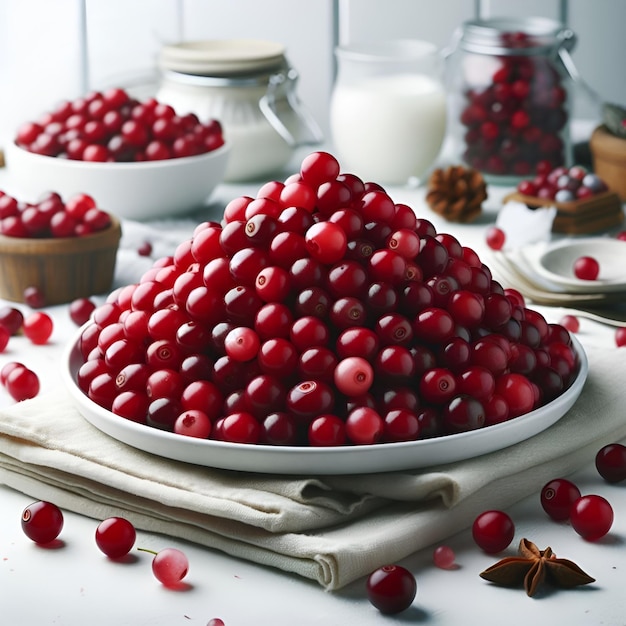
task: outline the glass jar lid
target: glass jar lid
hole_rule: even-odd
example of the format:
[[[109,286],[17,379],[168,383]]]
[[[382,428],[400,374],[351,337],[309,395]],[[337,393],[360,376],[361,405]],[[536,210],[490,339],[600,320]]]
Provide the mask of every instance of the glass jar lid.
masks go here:
[[[286,65],[285,48],[282,44],[270,41],[249,39],[231,39],[225,40],[190,41],[164,46],[160,51],[159,64],[162,69],[190,75],[222,77],[252,75],[260,73],[272,72],[282,68]]]
[[[558,21],[540,17],[516,18],[509,18],[505,17],[482,20],[471,20],[464,23],[462,33],[460,37],[460,45],[464,50],[480,54],[519,55],[527,55],[548,54],[561,48],[571,49],[575,43],[575,34]]]

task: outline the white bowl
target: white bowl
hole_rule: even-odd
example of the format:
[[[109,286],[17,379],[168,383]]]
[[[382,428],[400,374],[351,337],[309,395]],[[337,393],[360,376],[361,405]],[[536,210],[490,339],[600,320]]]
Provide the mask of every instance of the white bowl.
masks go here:
[[[536,271],[547,280],[573,293],[583,293],[626,292],[626,242],[606,237],[587,238],[559,241],[548,244],[536,259]],[[575,277],[573,268],[576,260],[583,256],[590,256],[599,262],[600,272],[597,280],[583,280]]]
[[[78,193],[86,193],[92,196],[99,207],[122,218],[137,220],[147,220],[184,214],[203,206],[224,176],[230,151],[230,145],[226,144],[215,150],[202,155],[147,162],[114,163],[88,162],[38,155],[10,143],[7,147],[6,160],[11,186],[24,198],[35,199],[46,191],[56,191],[66,198]]]

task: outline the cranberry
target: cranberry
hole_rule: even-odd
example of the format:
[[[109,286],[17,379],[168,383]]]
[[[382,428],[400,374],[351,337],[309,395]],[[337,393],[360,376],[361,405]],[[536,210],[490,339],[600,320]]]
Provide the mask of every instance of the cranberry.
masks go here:
[[[383,435],[384,429],[384,422],[382,418],[376,410],[367,406],[362,406],[354,409],[349,413],[346,419],[346,435],[351,442],[358,445],[366,445],[376,443],[380,441]]]
[[[34,309],[38,309],[42,308],[45,304],[45,294],[39,287],[35,286],[29,286],[24,289],[23,296],[24,303]]]
[[[451,569],[454,567],[456,555],[451,547],[446,545],[439,545],[433,552],[433,563],[438,567],[442,569]]]
[[[502,551],[507,548],[513,539],[515,530],[514,524],[509,515],[502,511],[496,510],[489,510],[480,514],[474,521],[472,527],[472,535],[477,545],[487,553],[497,553]]]
[[[559,521],[569,520],[571,509],[573,504],[581,495],[580,491],[576,485],[567,479],[558,478],[548,482],[541,490],[540,498],[541,504],[546,513],[553,519]]]
[[[605,536],[609,531],[613,523],[614,517],[614,512],[609,502],[601,496],[597,495],[586,495],[579,498],[573,503],[570,514],[570,519],[572,526],[576,532],[588,541],[595,541]]]
[[[0,326],[4,327],[10,335],[15,335],[21,330],[24,319],[23,313],[17,308],[10,306],[5,306],[0,309]]]
[[[348,396],[358,396],[367,392],[373,383],[374,373],[373,369],[369,362],[363,358],[358,356],[353,356],[342,359],[337,365],[334,372],[334,381],[339,391]]]
[[[573,272],[576,277],[582,280],[587,280],[592,281],[597,279],[600,272],[600,266],[598,262],[595,258],[588,256],[583,256],[576,259],[573,266]]]
[[[203,439],[207,439],[211,432],[212,426],[212,422],[204,411],[197,409],[189,409],[181,413],[176,419],[174,423],[173,432],[181,435]]]
[[[506,240],[506,236],[504,232],[499,228],[494,226],[488,228],[486,236],[486,242],[489,247],[494,250],[501,250],[504,246]]]
[[[566,328],[569,332],[573,333],[577,333],[580,328],[580,321],[576,316],[567,314],[569,315],[565,315],[560,319],[559,324]]]
[[[601,448],[596,455],[595,460],[595,464],[598,472],[608,483],[617,483],[626,479],[626,446],[619,443],[612,443]]]
[[[314,152],[303,159],[300,169],[300,174],[304,182],[308,183],[314,187],[318,187],[323,183],[335,180],[340,172],[340,166],[337,160],[331,154],[324,152]]]
[[[165,587],[177,588],[188,573],[189,563],[187,556],[181,551],[175,548],[166,548],[158,552],[151,551],[144,548],[138,548],[139,550],[153,554],[152,569],[154,575]]]
[[[93,301],[88,298],[80,298],[71,302],[69,306],[69,316],[76,325],[81,326],[87,322],[95,309],[96,305]]]
[[[28,538],[38,544],[49,544],[57,538],[63,528],[64,520],[62,512],[55,504],[44,501],[38,501],[26,507],[22,513],[21,522],[22,529]]]
[[[346,429],[345,422],[340,418],[332,414],[322,414],[311,421],[308,430],[308,443],[312,446],[336,446],[343,445],[346,440]]]
[[[95,540],[98,547],[104,554],[113,559],[118,559],[126,555],[132,548],[135,542],[136,536],[136,532],[134,527],[129,521],[124,518],[118,517],[112,517],[102,521],[97,527],[95,535]]]
[[[30,399],[36,397],[40,389],[40,382],[36,373],[22,365],[16,367],[12,367],[6,376],[5,383],[6,389],[14,400],[19,401]]]
[[[376,570],[369,575],[366,584],[367,594],[370,602],[383,614],[395,614],[404,611],[412,604],[417,592],[417,583],[412,573],[402,566],[396,565],[386,565]]]

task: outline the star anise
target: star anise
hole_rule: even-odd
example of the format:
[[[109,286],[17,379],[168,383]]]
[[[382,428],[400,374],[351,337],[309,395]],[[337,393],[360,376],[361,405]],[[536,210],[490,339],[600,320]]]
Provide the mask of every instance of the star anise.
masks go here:
[[[591,583],[595,581],[578,566],[568,559],[557,558],[550,547],[540,551],[535,544],[524,538],[520,543],[518,551],[520,556],[512,557],[506,557],[484,571],[479,575],[484,579],[502,586],[516,586],[522,583],[528,596],[533,596],[538,588],[544,581],[561,588],[570,588]]]

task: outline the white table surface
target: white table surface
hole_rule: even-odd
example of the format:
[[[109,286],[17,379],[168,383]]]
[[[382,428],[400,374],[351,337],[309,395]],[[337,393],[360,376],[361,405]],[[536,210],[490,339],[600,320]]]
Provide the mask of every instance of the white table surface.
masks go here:
[[[597,580],[595,584],[569,591],[551,590],[529,599],[521,589],[497,588],[479,578],[478,573],[500,558],[485,554],[475,546],[468,529],[445,542],[456,551],[458,568],[447,572],[432,565],[432,547],[418,552],[401,563],[415,574],[419,591],[410,609],[394,617],[382,616],[366,599],[364,578],[337,592],[327,592],[313,582],[167,537],[139,531],[136,545],[156,550],[177,546],[187,553],[190,563],[186,590],[174,591],[161,587],[150,571],[150,554],[135,552],[129,562],[111,562],[96,548],[93,537],[98,521],[66,511],[61,546],[54,549],[38,547],[24,536],[20,527],[20,513],[33,498],[0,485],[0,623],[7,626],[56,625],[206,625],[211,618],[220,617],[227,626],[253,625],[339,625],[422,624],[450,626],[465,624],[567,624],[571,626],[626,625],[626,595],[624,591],[626,556],[626,484],[609,485],[588,465],[571,477],[584,493],[601,494],[612,503],[616,519],[609,535],[594,544],[582,540],[569,525],[551,521],[539,506],[540,484],[535,494],[507,510],[516,524],[516,538],[506,554],[513,554],[520,538],[527,537],[543,548],[550,545],[558,556],[572,559]],[[64,306],[46,309],[54,317],[55,329],[49,345],[34,347],[23,337],[13,337],[6,352],[0,355],[0,366],[10,360],[20,360],[39,373],[43,392],[59,384],[58,366],[62,349],[76,330]],[[419,214],[434,222],[439,232],[449,232],[482,255],[485,250],[483,239],[486,227],[494,222],[504,190],[492,188],[483,215],[476,224],[463,226],[444,223],[423,205],[423,190],[387,188],[394,201],[410,204]],[[614,346],[614,329],[583,319],[578,337],[584,345]],[[215,191],[211,207],[197,219],[216,219],[224,203],[242,193],[253,193],[260,185],[240,186],[222,185]],[[135,273],[136,241],[123,238],[118,273],[124,276]],[[194,222],[176,222],[172,234],[190,235]],[[560,320],[562,310],[536,307],[552,322]],[[0,170],[0,189],[11,188],[7,173]],[[5,390],[0,389],[0,407],[12,402]]]

